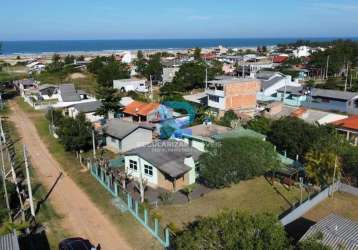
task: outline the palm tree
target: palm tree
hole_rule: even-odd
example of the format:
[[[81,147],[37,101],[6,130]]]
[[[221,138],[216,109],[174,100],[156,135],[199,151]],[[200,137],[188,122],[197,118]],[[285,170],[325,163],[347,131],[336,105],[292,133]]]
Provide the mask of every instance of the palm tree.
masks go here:
[[[305,158],[307,163],[305,167],[307,175],[312,181],[315,185],[316,184],[320,186],[333,183],[334,174],[339,178],[341,171],[342,167],[340,159],[334,151],[326,150],[317,150],[313,149],[306,154]]]

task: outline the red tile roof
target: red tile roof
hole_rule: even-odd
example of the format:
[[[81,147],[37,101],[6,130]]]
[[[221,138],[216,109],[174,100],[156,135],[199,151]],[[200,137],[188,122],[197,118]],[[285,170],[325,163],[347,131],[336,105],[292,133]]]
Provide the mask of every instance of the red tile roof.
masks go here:
[[[146,116],[153,111],[158,108],[159,108],[160,104],[158,103],[145,103],[137,101],[133,101],[132,103],[125,107],[125,108],[123,111],[124,113],[135,116],[139,115]]]
[[[300,117],[308,110],[305,108],[301,108],[303,107],[299,108],[295,110],[291,113],[291,116],[299,118]]]
[[[331,123],[334,125],[338,127],[349,129],[356,130],[358,130],[358,115],[355,115],[344,119],[333,122]]]
[[[274,56],[273,59],[273,63],[281,63],[285,62],[288,58],[287,56]]]

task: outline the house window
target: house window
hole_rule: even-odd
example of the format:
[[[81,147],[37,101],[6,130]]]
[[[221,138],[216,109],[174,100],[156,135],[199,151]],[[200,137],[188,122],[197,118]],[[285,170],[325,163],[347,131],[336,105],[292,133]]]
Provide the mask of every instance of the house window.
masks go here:
[[[137,166],[137,161],[131,160],[129,160],[129,168],[133,170],[137,171],[138,167]]]
[[[146,175],[153,176],[153,167],[148,165],[144,165],[144,172]]]
[[[219,102],[219,97],[218,96],[210,95],[209,96],[209,100],[215,102]]]

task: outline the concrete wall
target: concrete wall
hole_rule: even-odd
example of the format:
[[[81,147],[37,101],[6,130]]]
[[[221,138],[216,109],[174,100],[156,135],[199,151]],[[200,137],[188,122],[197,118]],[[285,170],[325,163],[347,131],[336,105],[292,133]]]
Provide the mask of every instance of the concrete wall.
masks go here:
[[[358,196],[358,188],[356,187],[355,187],[345,184],[341,183],[343,184],[340,184],[339,189],[340,191],[348,193],[353,195]]]
[[[106,148],[111,151],[115,153],[117,153],[121,152],[120,142],[119,140],[115,138],[110,136],[106,136]]]

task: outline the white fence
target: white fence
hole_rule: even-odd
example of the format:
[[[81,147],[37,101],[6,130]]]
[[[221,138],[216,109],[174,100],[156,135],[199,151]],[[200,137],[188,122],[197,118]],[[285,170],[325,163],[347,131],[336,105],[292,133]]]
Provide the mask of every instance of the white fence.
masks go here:
[[[353,195],[358,196],[358,188],[345,184],[341,183],[339,187],[339,191],[345,192]]]

